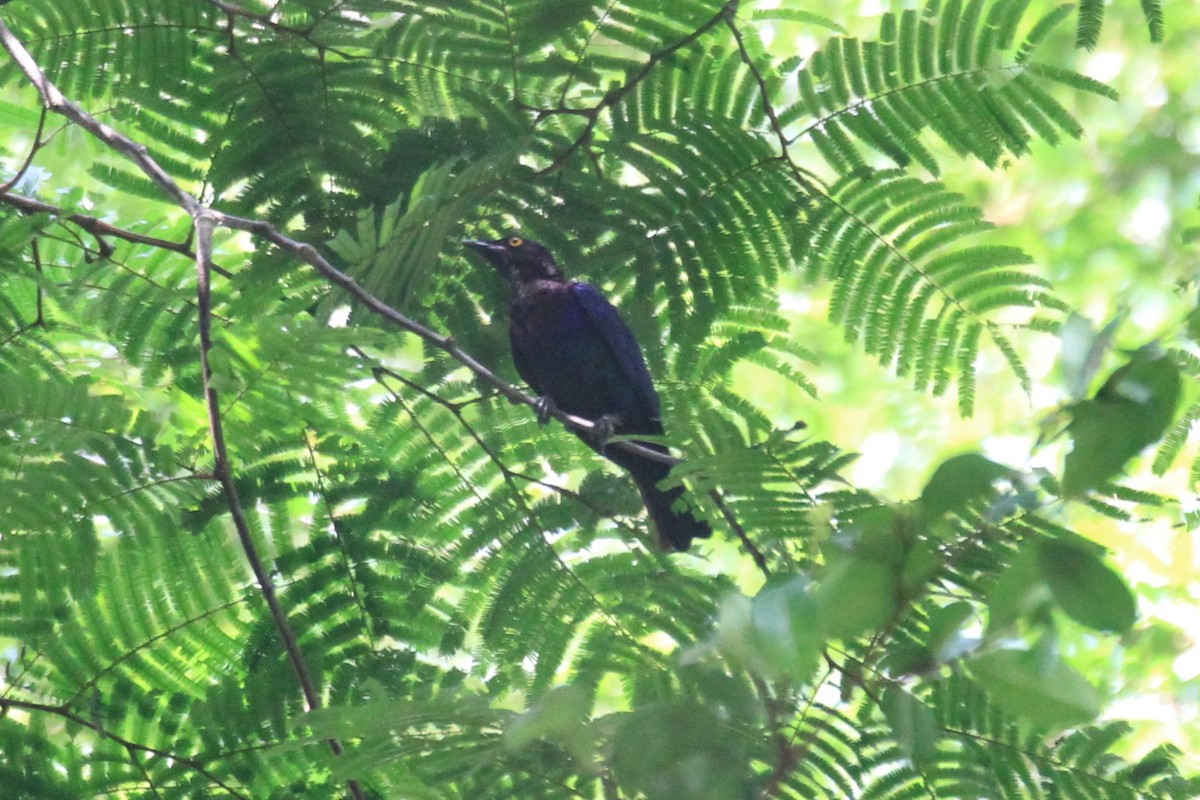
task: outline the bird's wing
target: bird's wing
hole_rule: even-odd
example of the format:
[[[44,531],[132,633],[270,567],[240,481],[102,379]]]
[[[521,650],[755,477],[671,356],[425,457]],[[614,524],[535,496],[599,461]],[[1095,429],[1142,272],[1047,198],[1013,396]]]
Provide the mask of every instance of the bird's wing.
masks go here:
[[[601,334],[611,350],[622,374],[634,388],[642,410],[648,418],[657,420],[661,416],[659,400],[639,344],[617,310],[602,294],[589,284],[575,281],[571,286],[572,293],[579,302],[592,326]]]
[[[518,337],[514,335],[514,328],[510,326],[510,346],[514,364],[519,375],[534,391],[539,396],[545,395],[546,391],[539,378],[538,372],[533,368],[533,364],[527,356],[521,342]]]

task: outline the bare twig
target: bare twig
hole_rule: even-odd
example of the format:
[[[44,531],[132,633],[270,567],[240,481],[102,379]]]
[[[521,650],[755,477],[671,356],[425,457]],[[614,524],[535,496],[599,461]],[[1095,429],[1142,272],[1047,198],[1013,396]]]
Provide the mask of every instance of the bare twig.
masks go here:
[[[771,573],[767,562],[761,551],[756,547],[726,503],[718,490],[714,489],[709,492],[710,497],[717,506],[727,523],[746,549],[765,578],[771,578]]]
[[[766,80],[761,71],[753,60],[740,29],[735,22],[735,14],[731,11],[725,15],[724,19],[736,42],[742,60],[751,73],[758,87],[764,111],[780,144],[780,156],[787,165],[797,183],[807,191],[812,192],[814,187],[810,178],[804,174],[804,170],[791,158],[790,143],[771,100]]]
[[[219,776],[204,767],[200,761],[172,752],[148,746],[125,738],[107,729],[91,718],[71,711],[66,705],[49,705],[0,696],[0,715],[6,714],[10,709],[19,709],[24,711],[50,714],[96,732],[101,738],[110,740],[130,751],[146,753],[183,765],[199,773],[233,797],[243,800],[250,800],[249,796],[240,792],[221,780]]]
[[[214,452],[213,474],[221,485],[228,509],[243,550],[269,609],[303,693],[307,709],[311,711],[320,707],[321,699],[286,613],[279,602],[275,586],[255,543],[234,481],[224,433],[217,390],[214,386],[210,355],[212,347],[211,324],[211,273],[210,266],[215,215],[201,208],[194,216],[196,251],[200,353],[204,397],[209,419],[210,434]],[[327,745],[335,755],[341,755],[344,749],[338,739],[330,738]],[[365,797],[356,781],[350,780],[348,785],[352,795],[358,800]]]
[[[587,108],[571,108],[560,104],[557,108],[543,109],[524,105],[514,94],[514,103],[520,108],[536,112],[538,119],[563,114],[582,116],[587,119],[586,126],[570,146],[557,156],[551,164],[539,171],[538,176],[558,171],[580,148],[586,148],[591,141],[602,111],[618,104],[641,83],[658,64],[693,43],[736,12],[740,0],[729,0],[717,13],[698,28],[669,46],[652,53],[644,64],[621,86],[608,92],[597,105]]]
[[[142,244],[180,254],[192,261],[196,255],[188,243],[176,242],[139,233],[118,227],[92,216],[70,212],[60,207],[37,199],[10,193],[0,192],[0,203],[4,203],[29,213],[45,213],[73,223],[99,239],[106,236],[137,244]],[[106,257],[113,252],[112,246],[101,240],[99,247],[100,254]],[[232,273],[216,264],[211,264],[212,270],[224,277],[232,277]]]
[[[43,145],[42,136],[48,111],[44,106],[41,111],[38,126],[28,154],[24,162],[11,179],[0,185],[0,194],[6,193],[21,180],[32,164],[34,158]]]

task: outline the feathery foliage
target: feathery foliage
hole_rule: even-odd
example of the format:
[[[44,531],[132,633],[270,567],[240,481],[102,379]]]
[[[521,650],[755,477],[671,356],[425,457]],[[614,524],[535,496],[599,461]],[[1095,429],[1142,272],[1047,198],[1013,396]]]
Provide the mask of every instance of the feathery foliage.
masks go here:
[[[1060,630],[1077,625],[1116,634],[1132,626],[1131,594],[1094,546],[1042,509],[1055,498],[1153,500],[1110,485],[1131,454],[1167,432],[1191,356],[1134,358],[1093,397],[1070,407],[1075,458],[1060,483],[967,455],[939,468],[917,501],[894,503],[851,485],[843,475],[855,456],[796,427],[782,431],[738,370],[768,370],[791,389],[815,396],[811,352],[780,305],[779,287],[792,279],[829,293],[828,318],[863,353],[934,395],[956,389],[961,413],[972,413],[981,359],[997,355],[1027,393],[1032,385],[1015,334],[1055,332],[1069,318],[1051,280],[942,178],[944,165],[969,159],[992,169],[1086,131],[1066,98],[1114,92],[1040,52],[1075,14],[1080,46],[1095,46],[1102,5],[1052,7],[1024,0],[941,0],[882,16],[875,39],[842,36],[837,21],[785,3],[624,0],[302,0],[65,0],[3,5],[0,18],[64,95],[144,148],[181,187],[220,212],[263,222],[217,232],[210,298],[198,283],[195,221],[131,160],[58,115],[39,127],[36,96],[15,58],[0,66],[5,167],[22,174],[0,193],[0,649],[0,779],[15,798],[588,797],[619,798],[950,797],[1189,798],[1198,790],[1166,747],[1133,760],[1119,755],[1124,723],[1097,724],[1097,692],[1060,654]],[[501,278],[466,261],[456,241],[516,228],[614,299],[647,352],[689,502],[771,575],[764,585],[725,544],[710,559],[653,552],[633,489],[559,426],[543,427],[455,353],[455,346],[512,382]],[[401,331],[310,267],[309,252],[328,259],[374,297],[454,341]],[[1165,470],[1199,412],[1194,404],[1166,435],[1158,465]],[[803,31],[824,41],[806,58],[765,34]],[[268,222],[304,242],[302,258],[262,236]],[[1123,444],[1087,437],[1097,422],[1137,429]],[[202,319],[212,323],[211,375],[201,365]],[[1145,3],[1153,37],[1163,37],[1160,5]]]

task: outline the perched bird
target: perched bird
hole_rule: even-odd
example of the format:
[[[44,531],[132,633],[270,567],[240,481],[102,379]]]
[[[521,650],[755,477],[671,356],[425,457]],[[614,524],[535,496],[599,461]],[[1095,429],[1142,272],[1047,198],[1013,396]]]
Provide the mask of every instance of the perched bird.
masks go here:
[[[513,288],[510,325],[511,350],[518,372],[545,404],[547,400],[563,412],[598,422],[602,433],[662,435],[659,400],[638,343],[616,309],[591,284],[566,280],[546,247],[515,235],[490,242],[469,240],[463,244],[482,255],[508,278]],[[672,507],[683,489],[660,490],[656,485],[669,473],[670,465],[604,443],[604,436],[579,435],[590,447],[629,471],[643,498],[661,546],[666,550],[686,551],[693,538],[708,538],[712,532],[708,524]],[[646,447],[666,453],[661,445],[645,443]]]

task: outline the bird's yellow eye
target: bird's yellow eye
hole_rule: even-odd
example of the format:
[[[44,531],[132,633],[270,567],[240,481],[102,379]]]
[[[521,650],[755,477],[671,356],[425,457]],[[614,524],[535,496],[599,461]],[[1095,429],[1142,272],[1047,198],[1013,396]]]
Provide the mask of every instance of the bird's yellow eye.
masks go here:
[[[524,244],[524,240],[519,237],[513,237],[508,240],[508,245],[513,248],[518,248]]]

